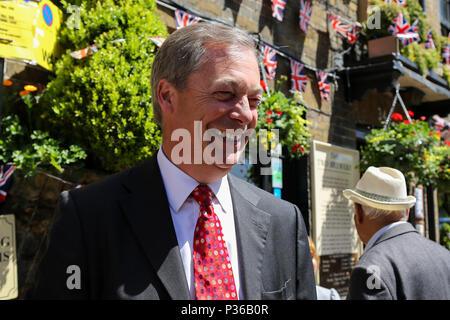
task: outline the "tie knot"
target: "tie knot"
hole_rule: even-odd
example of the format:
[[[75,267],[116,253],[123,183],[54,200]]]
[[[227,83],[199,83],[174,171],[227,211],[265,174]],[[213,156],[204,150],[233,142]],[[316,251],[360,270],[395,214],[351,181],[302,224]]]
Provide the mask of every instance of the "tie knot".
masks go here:
[[[210,188],[206,185],[202,184],[199,184],[192,192],[191,194],[201,207],[207,207],[211,205],[214,194]]]

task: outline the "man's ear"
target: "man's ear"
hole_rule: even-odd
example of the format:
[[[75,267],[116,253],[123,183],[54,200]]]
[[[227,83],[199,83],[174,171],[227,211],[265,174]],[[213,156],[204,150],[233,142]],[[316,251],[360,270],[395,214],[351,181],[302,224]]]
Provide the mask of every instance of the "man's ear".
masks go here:
[[[162,113],[173,113],[175,109],[174,104],[176,89],[170,82],[165,79],[161,79],[158,84],[157,89],[157,97]]]
[[[356,222],[357,220],[358,224],[362,224],[364,221],[364,216],[362,208],[360,204],[356,203],[355,204],[355,220]]]

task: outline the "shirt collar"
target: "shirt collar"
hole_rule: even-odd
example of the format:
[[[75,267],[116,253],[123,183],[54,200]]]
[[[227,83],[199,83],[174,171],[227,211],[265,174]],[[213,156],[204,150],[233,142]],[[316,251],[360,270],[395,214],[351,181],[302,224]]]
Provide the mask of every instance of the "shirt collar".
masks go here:
[[[170,206],[175,212],[179,212],[180,209],[193,190],[198,186],[199,182],[187,174],[175,165],[167,158],[162,149],[161,146],[157,154],[157,160],[161,173],[168,200]],[[223,210],[226,212],[232,212],[232,205],[231,198],[227,176],[225,176],[208,185],[214,193]]]
[[[400,224],[405,223],[407,223],[404,221],[399,221],[392,223],[385,226],[377,231],[371,238],[367,244],[364,250],[365,251],[366,251],[375,244],[376,240],[381,237],[384,233],[393,227]]]

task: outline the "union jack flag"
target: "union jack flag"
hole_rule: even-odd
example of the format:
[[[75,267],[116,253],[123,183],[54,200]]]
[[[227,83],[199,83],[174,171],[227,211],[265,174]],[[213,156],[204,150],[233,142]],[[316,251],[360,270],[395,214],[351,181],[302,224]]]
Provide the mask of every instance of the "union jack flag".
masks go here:
[[[318,85],[321,97],[321,99],[326,100],[324,101],[329,101],[330,97],[330,86],[329,86],[327,78],[328,78],[328,74],[326,72],[318,70],[316,73],[317,75]]]
[[[153,43],[159,48],[160,48],[165,40],[165,38],[159,37],[157,36],[153,36],[150,38]]]
[[[12,181],[12,175],[15,170],[15,166],[13,165],[3,164],[5,165],[0,165],[0,203],[5,202],[6,200],[7,192],[9,189],[11,185]]]
[[[264,57],[263,61],[265,66],[266,71],[268,80],[272,80],[275,78],[276,72],[277,63],[276,56],[276,50],[268,45],[264,45]]]
[[[94,44],[83,49],[78,50],[70,53],[70,57],[71,56],[76,59],[82,59],[98,51],[98,44]]]
[[[403,34],[407,33],[410,30],[411,26],[407,21],[403,15],[401,11],[400,11],[398,15],[394,20],[392,24],[389,26],[388,30],[392,35]]]
[[[292,83],[291,89],[296,91],[305,92],[306,87],[308,78],[304,69],[304,64],[302,64],[292,59],[290,59],[291,71],[291,85]]]
[[[414,42],[418,42],[420,41],[420,37],[418,33],[418,20],[416,20],[413,24],[407,31],[406,33],[402,34],[397,34],[397,36],[400,40],[403,46],[405,47]]]
[[[175,11],[175,18],[177,29],[179,29],[185,27],[189,25],[194,24],[200,21],[200,18],[193,15],[187,13],[187,12],[177,9]]]
[[[450,63],[450,43],[447,43],[443,50],[442,57],[446,64],[449,65]]]
[[[272,0],[272,17],[276,18],[278,21],[282,22],[283,20],[284,15],[284,11],[286,4],[286,0]]]
[[[434,49],[436,48],[432,37],[432,30],[430,29],[427,33],[426,39],[424,43],[425,50],[426,49]]]
[[[386,3],[396,3],[402,6],[402,7],[406,7],[407,3],[407,0],[385,0]]]
[[[309,22],[311,18],[312,12],[313,7],[312,2],[303,0],[301,0],[300,3],[299,22],[300,28],[303,32],[307,33],[308,25],[309,27]]]
[[[354,44],[357,40],[358,34],[361,28],[358,26],[354,24],[346,24],[342,22],[342,18],[339,16],[332,13],[328,13],[328,18],[331,20],[333,29],[341,36],[346,39],[350,44]]]

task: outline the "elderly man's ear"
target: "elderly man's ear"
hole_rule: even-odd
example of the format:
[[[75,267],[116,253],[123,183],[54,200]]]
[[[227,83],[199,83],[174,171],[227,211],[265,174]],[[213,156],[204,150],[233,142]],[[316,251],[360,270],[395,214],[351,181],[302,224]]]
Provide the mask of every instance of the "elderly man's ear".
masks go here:
[[[157,91],[157,98],[162,112],[172,114],[175,110],[174,104],[176,89],[170,82],[165,79],[161,79],[158,84]]]
[[[354,203],[355,211],[355,215],[354,220],[355,218],[355,224],[359,224],[359,225],[363,223],[365,218],[363,212],[361,205],[357,203]]]

